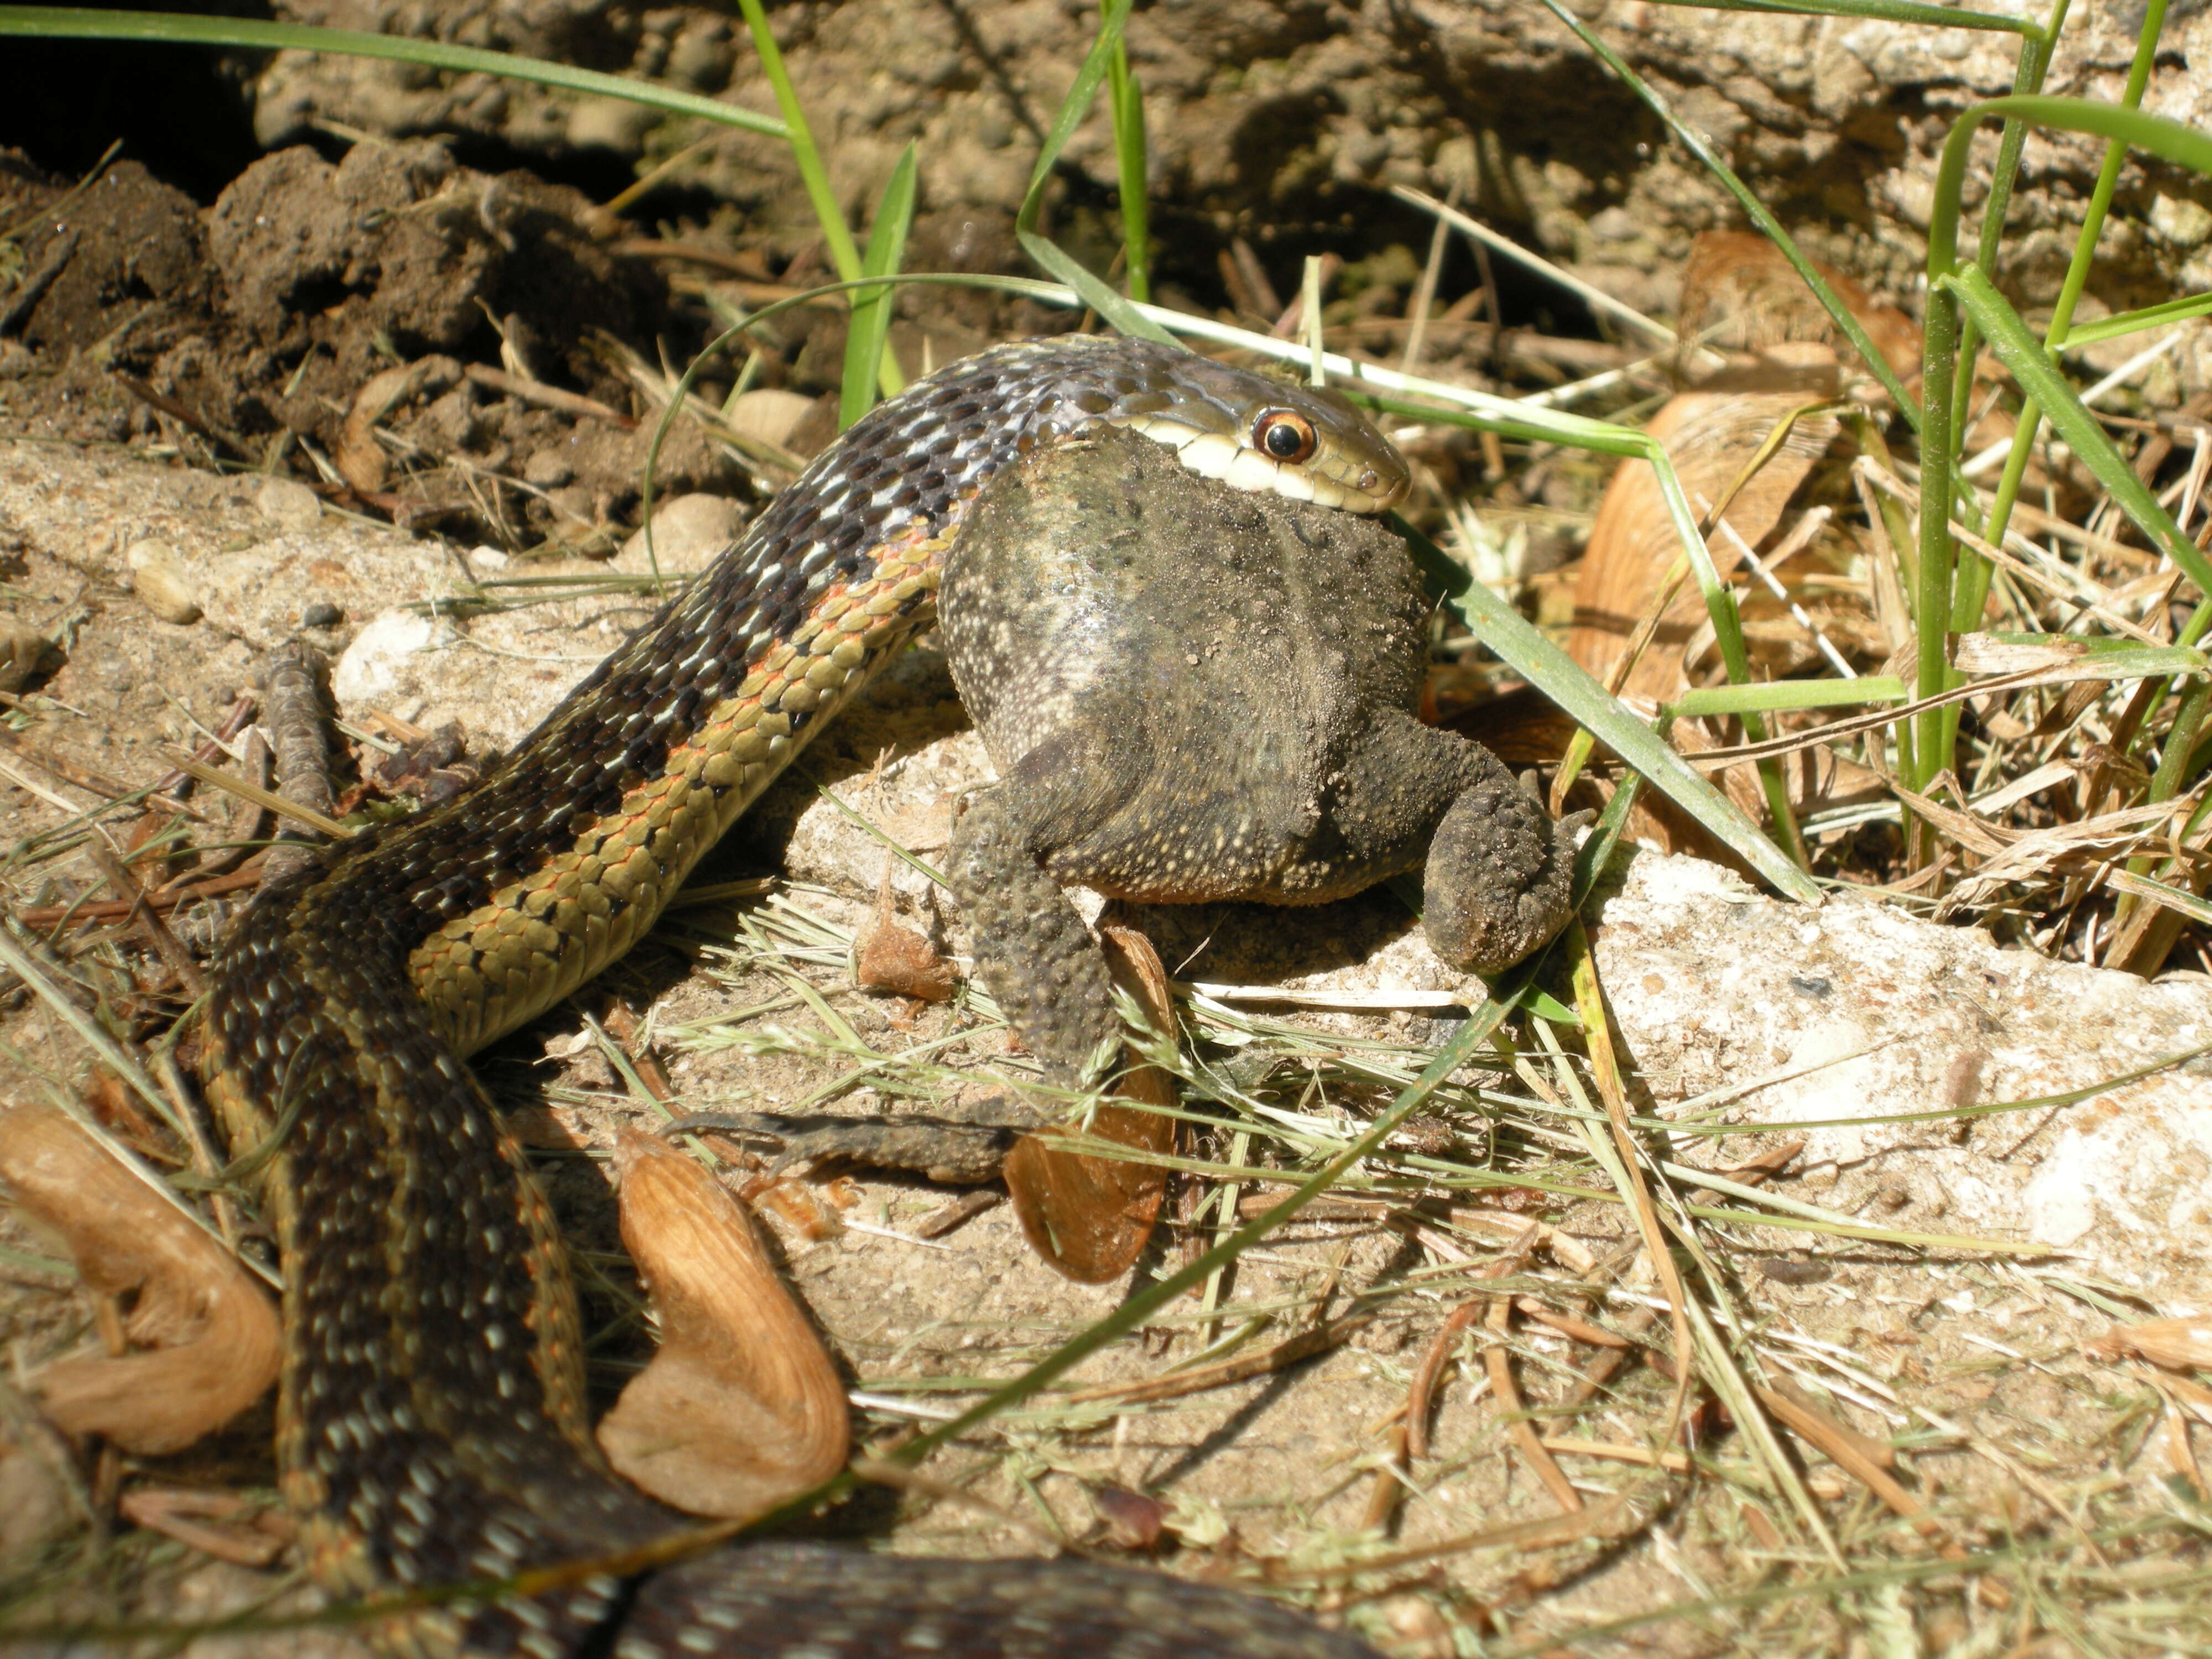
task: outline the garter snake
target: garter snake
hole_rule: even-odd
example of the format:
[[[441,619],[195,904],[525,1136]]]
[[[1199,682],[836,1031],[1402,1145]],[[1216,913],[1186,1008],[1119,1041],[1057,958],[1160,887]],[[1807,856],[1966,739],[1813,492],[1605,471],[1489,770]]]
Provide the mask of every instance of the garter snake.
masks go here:
[[[1404,492],[1403,461],[1340,400],[1145,342],[1072,338],[1003,346],[949,366],[861,418],[642,631],[599,665],[483,785],[461,799],[325,855],[249,906],[214,966],[204,1074],[235,1146],[261,1145],[280,1118],[297,1116],[266,1174],[286,1273],[278,1462],[317,1578],[337,1595],[427,1592],[642,1550],[693,1525],[607,1474],[589,1438],[576,1309],[551,1216],[463,1056],[552,1006],[638,940],[690,869],[837,707],[933,612],[939,574],[969,502],[994,469],[1073,432],[1105,422],[1144,431],[1212,477],[1358,511],[1382,511]],[[399,1651],[619,1656],[721,1653],[848,1659],[873,1653],[1334,1656],[1364,1650],[1266,1604],[1175,1581],[1086,1565],[920,1561],[794,1543],[717,1549],[659,1572],[582,1577],[539,1594],[438,1600],[383,1620],[374,1633]]]

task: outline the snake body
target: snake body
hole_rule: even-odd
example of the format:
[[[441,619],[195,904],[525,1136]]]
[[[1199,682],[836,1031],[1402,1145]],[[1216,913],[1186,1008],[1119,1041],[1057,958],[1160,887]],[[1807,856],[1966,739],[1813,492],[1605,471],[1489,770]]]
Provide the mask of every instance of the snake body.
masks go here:
[[[535,1570],[633,1556],[696,1527],[606,1473],[590,1441],[575,1307],[552,1217],[463,1057],[566,996],[637,940],[696,861],[837,708],[932,613],[939,574],[969,503],[994,470],[1069,433],[1104,422],[1140,429],[1225,482],[1373,512],[1403,491],[1404,467],[1384,441],[1340,401],[1144,342],[1072,338],[995,348],[920,382],[854,424],[677,599],[589,676],[479,788],[457,801],[330,854],[248,908],[214,967],[204,1074],[235,1146],[263,1145],[285,1124],[266,1177],[287,1279],[278,1461],[319,1580],[337,1593],[410,1598],[374,1631],[403,1651],[642,1658],[704,1652],[841,1659],[875,1654],[1345,1655],[1365,1650],[1265,1604],[1154,1577],[1086,1565],[920,1561],[796,1543],[720,1548],[660,1571],[574,1572],[532,1593],[453,1597],[447,1587],[509,1583]]]

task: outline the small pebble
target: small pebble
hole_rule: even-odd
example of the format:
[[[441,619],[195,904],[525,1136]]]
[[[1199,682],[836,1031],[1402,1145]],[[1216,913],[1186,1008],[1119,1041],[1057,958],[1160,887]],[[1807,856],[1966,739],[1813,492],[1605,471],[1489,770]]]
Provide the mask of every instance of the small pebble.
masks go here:
[[[568,144],[576,149],[604,149],[630,156],[641,152],[645,137],[662,118],[659,112],[627,100],[605,97],[587,97],[579,100],[568,117],[567,136]]]
[[[739,395],[726,413],[732,427],[745,435],[781,447],[787,446],[799,426],[814,410],[815,400],[800,393],[781,388],[757,388]]]
[[[339,606],[327,601],[319,601],[309,605],[302,611],[301,621],[302,627],[314,629],[335,627],[344,620],[344,613]]]
[[[648,574],[656,562],[661,574],[692,572],[709,562],[734,540],[744,526],[744,514],[733,502],[716,495],[696,493],[680,495],[656,507],[653,515],[653,549],[649,558],[642,529],[629,538],[613,562],[617,569],[635,574]]]
[[[125,553],[125,564],[132,574],[132,589],[149,611],[160,619],[179,625],[193,623],[203,613],[178,552],[169,544],[154,540],[143,540],[131,544]]]
[[[295,479],[272,477],[262,480],[256,491],[255,504],[263,517],[284,530],[297,532],[313,529],[319,520],[322,503],[310,487]]]
[[[574,470],[564,457],[556,449],[541,449],[532,453],[526,459],[523,470],[524,481],[538,489],[553,489],[568,483],[574,477]]]

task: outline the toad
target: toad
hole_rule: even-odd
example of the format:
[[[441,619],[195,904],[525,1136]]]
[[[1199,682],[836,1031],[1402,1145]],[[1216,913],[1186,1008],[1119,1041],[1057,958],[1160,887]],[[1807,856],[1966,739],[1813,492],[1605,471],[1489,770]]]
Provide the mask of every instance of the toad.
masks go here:
[[[945,568],[939,611],[953,678],[1001,777],[972,796],[953,833],[947,876],[973,929],[977,969],[1020,1037],[1060,1085],[1094,1083],[1119,1056],[1121,1034],[1103,955],[1063,889],[1073,884],[1145,903],[1240,901],[1309,906],[1346,896],[1425,861],[1425,929],[1439,957],[1486,975],[1504,970],[1551,939],[1568,917],[1573,838],[1486,748],[1417,720],[1429,602],[1405,544],[1376,520],[1198,478],[1147,437],[1110,427],[1062,442],[1000,472],[985,489]]]

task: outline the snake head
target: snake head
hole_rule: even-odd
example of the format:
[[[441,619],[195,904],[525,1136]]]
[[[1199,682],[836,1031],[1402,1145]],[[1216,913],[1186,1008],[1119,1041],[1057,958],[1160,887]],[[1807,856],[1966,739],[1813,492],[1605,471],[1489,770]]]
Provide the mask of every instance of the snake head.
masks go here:
[[[1404,497],[1411,480],[1407,463],[1385,436],[1351,402],[1332,392],[1176,351],[1171,360],[1156,362],[1142,392],[1121,400],[1106,417],[1175,449],[1187,468],[1241,489],[1273,492],[1342,510],[1367,514],[1384,513]]]

